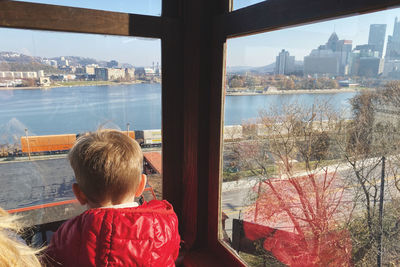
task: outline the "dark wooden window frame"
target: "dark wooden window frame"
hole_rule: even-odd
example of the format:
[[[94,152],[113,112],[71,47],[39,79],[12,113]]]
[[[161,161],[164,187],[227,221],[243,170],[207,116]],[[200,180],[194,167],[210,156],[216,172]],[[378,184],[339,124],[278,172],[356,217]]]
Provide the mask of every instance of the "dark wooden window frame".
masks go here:
[[[225,263],[231,266],[245,266],[218,238],[218,232],[220,213],[220,174],[222,145],[221,138],[223,119],[226,39],[280,29],[297,25],[377,11],[400,6],[400,0],[270,0],[231,12],[231,0],[163,0],[161,17],[29,3],[6,1],[0,1],[0,27],[85,33],[156,38],[161,39],[162,67],[163,183],[164,197],[173,204],[180,220],[180,230],[187,252],[185,259],[185,266],[220,266]]]

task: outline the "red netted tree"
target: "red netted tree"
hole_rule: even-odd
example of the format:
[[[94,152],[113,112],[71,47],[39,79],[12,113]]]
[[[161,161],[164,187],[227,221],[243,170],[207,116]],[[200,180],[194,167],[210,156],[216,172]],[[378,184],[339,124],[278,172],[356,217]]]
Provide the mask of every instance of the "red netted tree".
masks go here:
[[[246,212],[244,218],[243,226],[246,239],[262,241],[262,248],[272,254],[281,262],[290,266],[351,266],[352,247],[350,234],[345,228],[346,223],[349,219],[352,211],[351,196],[346,194],[345,183],[336,170],[340,164],[336,157],[336,151],[332,144],[338,127],[342,122],[326,103],[321,103],[308,108],[295,104],[285,105],[279,110],[268,112],[260,112],[260,120],[254,127],[257,131],[252,138],[236,144],[234,148],[240,160],[241,170],[249,171],[255,176],[259,177],[259,181],[253,189],[254,202]]]
[[[349,216],[349,208],[344,199],[344,190],[336,171],[331,173],[326,169],[322,173],[282,179],[269,179],[259,183],[254,190],[258,196],[257,200],[245,214],[244,230],[246,238],[253,240],[264,239],[263,244],[264,249],[271,252],[278,260],[290,266],[351,266],[351,240],[348,231],[341,228],[344,219]]]

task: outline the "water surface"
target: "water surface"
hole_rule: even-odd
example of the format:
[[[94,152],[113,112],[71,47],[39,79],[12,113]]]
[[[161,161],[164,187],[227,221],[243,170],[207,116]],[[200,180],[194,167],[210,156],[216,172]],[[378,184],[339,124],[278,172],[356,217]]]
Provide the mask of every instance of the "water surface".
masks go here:
[[[3,144],[7,139],[9,143],[25,134],[24,129],[27,128],[30,135],[39,135],[73,133],[78,133],[95,130],[101,127],[121,129],[126,129],[128,122],[131,129],[139,130],[146,129],[161,129],[161,84],[132,84],[130,85],[98,86],[78,86],[54,88],[43,90],[0,90],[0,140]],[[320,101],[330,101],[338,111],[349,109],[348,99],[356,93],[346,93],[323,94],[264,95],[238,96],[227,96],[225,103],[225,125],[235,125],[257,117],[260,110],[268,110],[274,106],[280,107],[295,102],[306,107]]]

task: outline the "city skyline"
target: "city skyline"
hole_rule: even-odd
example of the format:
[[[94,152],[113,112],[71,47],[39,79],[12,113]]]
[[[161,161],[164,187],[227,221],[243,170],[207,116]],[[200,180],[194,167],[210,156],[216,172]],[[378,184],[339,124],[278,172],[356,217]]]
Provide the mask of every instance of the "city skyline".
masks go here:
[[[384,55],[386,50],[387,36],[393,34],[393,27],[395,16],[400,17],[400,8],[380,12],[321,22],[279,30],[267,33],[228,39],[227,44],[227,66],[250,66],[254,67],[265,66],[275,62],[276,57],[283,48],[298,60],[302,60],[313,49],[326,42],[334,30],[340,39],[353,40],[353,46],[367,44],[370,24],[386,24]],[[155,39],[129,37],[109,36],[90,34],[67,33],[0,28],[0,35],[2,39],[0,46],[0,51],[10,51],[33,56],[47,57],[70,56],[79,56],[108,61],[113,60],[138,66],[149,66],[154,62],[161,62],[161,40]],[[146,9],[151,13],[157,13],[159,0],[152,0],[150,4],[139,4],[135,3],[138,8]],[[106,0],[96,1],[87,1],[99,9],[107,9]],[[58,1],[53,0],[43,1],[32,1],[31,2],[66,4],[71,1],[66,0]],[[241,2],[243,6],[244,1],[235,1],[235,6]],[[120,6],[125,6],[121,3],[129,0],[120,0]],[[79,5],[75,1],[73,5]],[[260,2],[253,0],[252,3]]]
[[[325,44],[334,31],[341,40],[353,40],[353,47],[368,43],[370,27],[371,24],[387,24],[384,45],[383,54],[385,54],[388,36],[393,34],[394,23],[396,16],[400,19],[400,9],[398,8],[379,12],[326,21],[300,26],[293,27],[275,31],[242,37],[235,38],[227,40],[227,66],[231,67],[236,66],[250,66],[259,67],[275,63],[275,58],[283,48],[289,52],[291,56],[295,56],[296,61],[301,61],[314,49],[321,45]]]

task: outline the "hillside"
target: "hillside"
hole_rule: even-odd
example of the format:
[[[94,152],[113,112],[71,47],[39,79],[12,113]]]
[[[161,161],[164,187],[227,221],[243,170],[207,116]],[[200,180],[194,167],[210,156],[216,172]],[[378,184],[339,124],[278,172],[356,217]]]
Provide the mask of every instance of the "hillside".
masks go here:
[[[57,57],[48,58],[44,57],[34,57],[15,52],[5,51],[0,52],[0,71],[32,71],[43,70],[55,73],[56,68],[52,67],[47,64],[49,60],[56,61],[60,65],[62,65],[64,61],[63,61],[61,56]],[[68,61],[68,65],[76,67],[90,65],[94,64],[104,68],[107,64],[107,61],[101,60],[97,60],[92,58],[75,56],[64,56],[63,58]],[[119,63],[123,67],[133,67],[131,64],[123,63]]]

